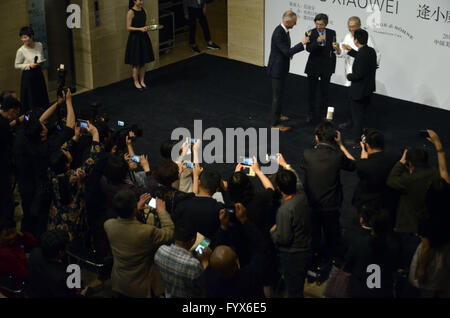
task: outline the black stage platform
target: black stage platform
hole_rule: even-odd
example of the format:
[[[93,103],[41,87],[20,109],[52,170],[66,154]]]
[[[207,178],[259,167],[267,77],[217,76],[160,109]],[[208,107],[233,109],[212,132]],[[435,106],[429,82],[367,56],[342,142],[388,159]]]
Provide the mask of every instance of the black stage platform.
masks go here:
[[[114,123],[118,120],[139,125],[145,129],[143,137],[136,142],[135,149],[137,154],[148,154],[151,165],[155,165],[160,158],[159,149],[161,142],[170,138],[172,130],[178,127],[185,127],[193,131],[194,119],[203,119],[203,130],[213,126],[221,129],[243,127],[268,128],[271,108],[271,83],[264,68],[205,54],[197,56],[147,73],[147,79],[150,89],[141,93],[135,89],[131,79],[100,88],[74,97],[74,105],[86,105],[96,101],[104,103],[99,112],[105,112],[109,115],[112,128],[116,127]],[[438,165],[433,145],[419,136],[418,131],[422,129],[433,129],[439,134],[446,150],[450,154],[450,112],[404,101],[376,95],[370,109],[370,128],[381,130],[386,136],[387,149],[400,154],[403,148],[417,146],[422,147],[426,145],[433,165]],[[287,81],[283,113],[292,119],[287,125],[294,127],[292,131],[280,135],[280,149],[286,159],[294,168],[298,167],[300,155],[304,149],[313,147],[313,127],[305,123],[307,104],[307,84],[304,76],[290,75]],[[356,213],[350,203],[357,180],[357,174],[342,172],[345,201],[342,210],[341,222],[344,227],[351,229],[357,225]],[[342,86],[332,85],[331,90],[330,106],[336,107],[335,123],[342,123],[348,115],[347,111],[346,90]],[[210,167],[218,170],[224,178],[228,178],[234,170],[234,164],[217,164]],[[355,156],[359,157],[359,151],[351,151]]]

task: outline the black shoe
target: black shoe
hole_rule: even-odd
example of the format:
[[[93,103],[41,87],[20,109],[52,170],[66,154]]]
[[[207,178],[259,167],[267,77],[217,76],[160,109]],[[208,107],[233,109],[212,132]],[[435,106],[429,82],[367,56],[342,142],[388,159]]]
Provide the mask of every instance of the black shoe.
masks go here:
[[[137,87],[136,85],[134,85],[136,89],[140,92],[143,92],[144,90],[145,89],[141,87]]]
[[[218,44],[213,43],[212,44],[208,44],[207,47],[207,49],[214,50],[220,50],[220,46],[216,45]]]
[[[352,126],[353,125],[349,122],[345,123],[339,125],[339,129],[346,130],[346,129],[350,129]]]
[[[200,48],[199,50],[198,46],[193,46],[192,48],[192,52],[199,53],[201,53]]]

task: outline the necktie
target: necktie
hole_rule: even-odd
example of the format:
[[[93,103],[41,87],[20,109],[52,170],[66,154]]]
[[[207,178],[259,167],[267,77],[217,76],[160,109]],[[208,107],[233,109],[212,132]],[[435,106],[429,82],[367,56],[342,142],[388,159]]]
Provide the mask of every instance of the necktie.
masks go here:
[[[287,33],[289,43],[289,47],[291,47],[291,39],[289,31]]]

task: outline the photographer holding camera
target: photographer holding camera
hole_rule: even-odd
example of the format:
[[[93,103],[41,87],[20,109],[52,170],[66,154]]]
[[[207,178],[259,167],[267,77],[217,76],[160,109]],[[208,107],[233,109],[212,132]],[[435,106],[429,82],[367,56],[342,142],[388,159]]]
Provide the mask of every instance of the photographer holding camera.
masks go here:
[[[355,160],[343,145],[340,132],[334,129],[332,122],[324,121],[315,128],[315,134],[316,146],[312,149],[305,150],[301,161],[301,168],[305,179],[304,186],[312,212],[312,244],[315,255],[320,254],[321,238],[322,228],[324,232],[327,249],[323,255],[329,260],[337,255],[337,250],[340,240],[340,210],[343,200],[343,193],[340,175],[340,170],[351,171],[355,171]]]
[[[352,203],[359,212],[363,205],[369,205],[375,208],[382,208],[387,210],[391,213],[391,217],[394,217],[398,199],[396,193],[386,185],[386,181],[394,165],[400,157],[385,151],[385,141],[382,133],[374,130],[365,134],[363,139],[360,144],[361,146],[361,160],[356,161],[356,170],[359,178],[359,182],[356,188],[353,196]]]

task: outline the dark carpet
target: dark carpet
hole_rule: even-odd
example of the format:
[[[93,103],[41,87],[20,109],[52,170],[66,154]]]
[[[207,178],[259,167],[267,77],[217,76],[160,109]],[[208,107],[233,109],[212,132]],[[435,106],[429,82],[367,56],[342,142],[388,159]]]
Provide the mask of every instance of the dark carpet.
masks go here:
[[[115,129],[117,120],[144,127],[144,136],[136,141],[135,148],[137,154],[148,154],[151,165],[155,165],[160,159],[159,148],[163,141],[169,139],[173,130],[178,127],[186,127],[193,133],[194,119],[203,119],[203,131],[211,126],[221,129],[243,127],[268,128],[271,108],[271,83],[264,68],[205,54],[203,54],[147,73],[147,83],[150,89],[142,93],[136,90],[131,79],[120,82],[79,95],[74,98],[74,107],[85,105],[98,101],[103,104],[99,113],[107,113],[110,119],[111,127]],[[450,112],[422,105],[382,96],[375,95],[369,112],[370,128],[375,128],[382,131],[386,138],[387,150],[400,154],[405,147],[426,147],[432,164],[437,166],[436,154],[432,145],[417,133],[422,129],[433,129],[438,133],[448,154],[450,139]],[[313,147],[314,138],[313,133],[314,127],[305,123],[307,104],[307,87],[306,78],[290,74],[286,86],[283,113],[292,119],[287,125],[294,127],[292,131],[280,135],[280,149],[286,159],[294,168],[298,167],[300,157],[304,149]],[[357,224],[356,212],[350,204],[357,177],[355,173],[342,172],[342,179],[345,201],[342,209],[341,224],[347,228],[355,228]],[[336,107],[334,123],[343,123],[349,115],[345,88],[332,84],[330,95],[330,106]],[[235,164],[214,164],[209,167],[218,170],[226,180],[233,173]],[[351,151],[355,157],[359,158],[359,151]]]

